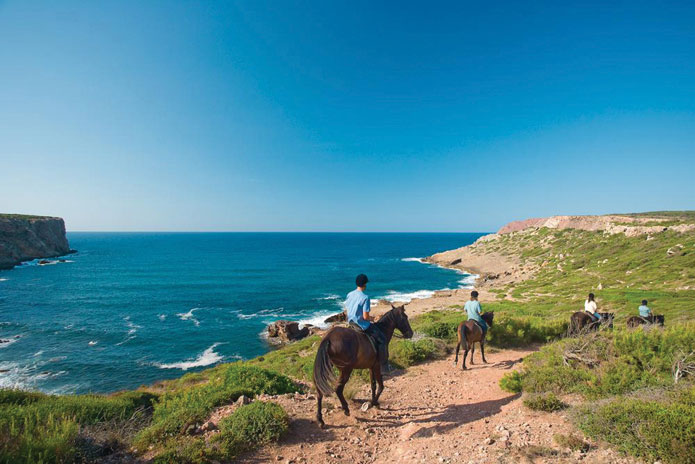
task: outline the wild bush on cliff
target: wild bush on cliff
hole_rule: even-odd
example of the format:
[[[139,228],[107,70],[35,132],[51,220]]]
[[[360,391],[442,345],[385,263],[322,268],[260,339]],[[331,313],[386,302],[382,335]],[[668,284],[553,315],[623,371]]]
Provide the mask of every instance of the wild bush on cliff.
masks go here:
[[[289,378],[283,375],[253,366],[236,363],[226,365],[216,369],[207,383],[180,389],[170,393],[164,393],[154,405],[151,425],[140,432],[135,441],[135,446],[141,449],[168,438],[185,434],[188,428],[204,422],[215,407],[235,401],[242,395],[251,397],[263,393],[273,395],[300,391],[300,387]]]
[[[187,463],[194,464],[219,461],[229,461],[242,453],[275,441],[287,432],[289,425],[289,419],[282,407],[274,403],[257,401],[247,405],[241,406],[229,416],[221,420],[219,424],[219,432],[206,441],[203,437],[184,436],[167,440],[162,451],[155,457],[154,462],[170,464]]]
[[[613,444],[622,451],[651,461],[660,460],[667,463],[690,464],[695,462],[695,401],[683,401],[683,398],[695,399],[695,387],[691,386],[679,394],[663,392],[659,399],[648,399],[616,397],[606,402],[588,404],[578,409],[574,417],[577,426],[587,435]]]
[[[111,396],[85,395],[56,396],[6,390],[0,390],[0,462],[68,462],[73,460],[80,450],[77,441],[80,426],[106,422],[128,420],[136,415],[146,415],[155,396],[146,392],[128,392]]]

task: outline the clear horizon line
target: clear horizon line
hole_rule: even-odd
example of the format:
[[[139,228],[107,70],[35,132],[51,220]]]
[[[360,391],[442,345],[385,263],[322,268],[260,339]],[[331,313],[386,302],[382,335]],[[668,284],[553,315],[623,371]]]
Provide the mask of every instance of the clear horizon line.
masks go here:
[[[366,233],[401,233],[405,234],[410,233],[430,234],[453,233],[459,234],[468,233],[490,234],[496,232],[484,231],[329,231],[311,231],[295,230],[259,231],[221,230],[205,231],[203,230],[66,230],[66,233],[289,233],[357,233],[363,234]]]

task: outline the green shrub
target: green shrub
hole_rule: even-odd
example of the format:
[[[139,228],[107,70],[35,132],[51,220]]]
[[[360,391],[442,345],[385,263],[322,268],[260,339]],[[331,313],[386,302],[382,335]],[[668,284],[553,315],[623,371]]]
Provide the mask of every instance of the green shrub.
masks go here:
[[[261,446],[278,440],[289,429],[289,419],[282,407],[274,403],[257,401],[248,405],[242,406],[231,415],[221,421],[219,427],[221,432],[214,437],[214,443],[219,446],[222,454],[225,458],[236,456],[239,452]]]
[[[651,461],[660,460],[665,462],[689,464],[695,463],[695,406],[666,400],[667,394],[663,400],[648,400],[617,398],[603,404],[590,404],[580,408],[575,418],[579,428],[589,436],[612,443],[622,451]]]
[[[552,392],[533,394],[526,397],[523,401],[524,405],[531,409],[541,411],[552,412],[564,409],[568,406],[563,402]]]
[[[520,393],[522,390],[522,378],[521,374],[517,371],[513,371],[506,374],[501,378],[499,384],[502,390],[512,393]]]
[[[457,332],[458,324],[449,322],[435,322],[430,324],[424,325],[421,330],[429,337],[437,338],[445,340],[454,340],[457,336]]]
[[[3,390],[0,395],[5,403],[0,404],[0,443],[0,462],[68,462],[74,460],[79,450],[76,441],[80,426],[110,421],[127,420],[137,414],[145,414],[144,410],[150,406],[155,396],[145,392],[129,392],[110,396],[92,395],[77,395],[55,396],[32,393],[21,394],[15,391]]]
[[[576,451],[587,452],[590,448],[590,444],[573,434],[568,435],[560,434],[555,434],[553,437],[554,442],[559,446],[564,448],[568,448],[572,451]]]
[[[429,359],[434,359],[443,356],[446,352],[446,345],[440,340],[429,338],[424,338],[415,342],[408,340],[402,340],[392,341],[389,347],[389,358],[392,363],[398,367],[403,368],[411,366]]]
[[[253,396],[263,393],[273,395],[300,391],[299,387],[288,377],[257,367],[236,363],[225,365],[221,368],[216,368],[213,374],[209,374],[209,381],[204,384],[198,384],[176,390],[172,393],[164,393],[154,406],[152,424],[140,432],[136,438],[136,446],[143,448],[150,444],[165,440],[170,437],[184,434],[188,427],[204,421],[215,407],[235,401],[242,395]]]

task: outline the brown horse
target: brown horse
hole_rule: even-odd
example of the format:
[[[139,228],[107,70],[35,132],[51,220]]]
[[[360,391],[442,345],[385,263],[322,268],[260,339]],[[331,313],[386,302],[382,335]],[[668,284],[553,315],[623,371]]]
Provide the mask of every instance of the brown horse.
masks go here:
[[[454,364],[456,366],[458,361],[459,349],[463,344],[464,350],[462,369],[467,369],[465,364],[469,349],[471,352],[470,364],[474,364],[473,357],[475,348],[474,346],[475,342],[480,342],[482,359],[483,363],[487,363],[484,352],[485,341],[481,327],[474,320],[468,320],[460,324],[457,330],[458,340]],[[493,324],[494,312],[486,312],[480,315],[486,323],[490,329]]]
[[[602,317],[601,321],[596,321],[585,311],[578,311],[573,313],[570,319],[569,329],[569,335],[579,334],[584,331],[593,330],[598,330],[600,326],[604,326],[608,328],[612,328],[614,315],[613,313],[599,313]]]
[[[317,412],[316,416],[319,426],[323,428],[325,424],[322,418],[322,398],[331,394],[335,383],[334,366],[339,369],[340,375],[335,391],[346,416],[350,415],[349,408],[343,394],[343,390],[350,377],[353,369],[370,369],[371,391],[371,403],[374,407],[379,405],[378,400],[384,388],[380,364],[378,360],[378,355],[367,335],[355,329],[343,327],[334,327],[325,334],[319,346],[315,360],[313,374],[314,383],[317,391]],[[396,307],[392,305],[392,309],[385,314],[375,323],[384,334],[387,346],[397,328],[405,338],[411,338],[413,334],[405,310],[405,306]],[[378,382],[378,390],[375,388]]]
[[[664,326],[665,318],[663,315],[654,315],[646,317],[636,316],[632,316],[627,319],[627,327],[632,328],[647,324],[656,324],[660,326]]]

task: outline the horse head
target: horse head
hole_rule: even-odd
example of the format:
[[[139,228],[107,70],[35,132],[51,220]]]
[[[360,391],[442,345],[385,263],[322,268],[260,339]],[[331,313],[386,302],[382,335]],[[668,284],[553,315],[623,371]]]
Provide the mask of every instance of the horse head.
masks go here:
[[[487,323],[489,327],[492,327],[493,323],[494,313],[494,311],[489,311],[491,312],[486,312],[482,314],[481,315],[482,319]]]
[[[397,307],[391,304],[392,309],[388,312],[392,314],[393,326],[400,331],[406,339],[412,338],[413,334],[413,331],[409,323],[408,317],[405,311],[405,304]]]

